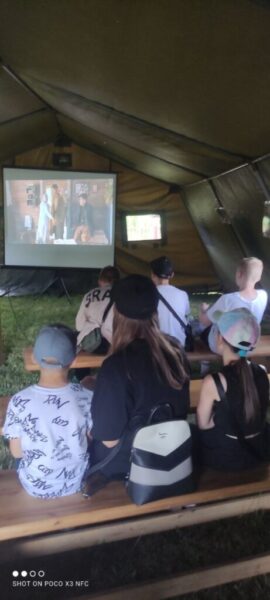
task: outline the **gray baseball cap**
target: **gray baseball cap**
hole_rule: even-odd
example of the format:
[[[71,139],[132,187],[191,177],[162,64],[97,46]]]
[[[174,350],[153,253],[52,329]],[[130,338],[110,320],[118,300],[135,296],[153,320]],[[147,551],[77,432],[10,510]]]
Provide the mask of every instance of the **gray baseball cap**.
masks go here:
[[[68,367],[73,361],[76,355],[76,334],[73,330],[66,326],[61,324],[54,324],[52,325],[44,326],[37,335],[33,350],[33,354],[36,361],[42,368],[53,369],[58,369]]]

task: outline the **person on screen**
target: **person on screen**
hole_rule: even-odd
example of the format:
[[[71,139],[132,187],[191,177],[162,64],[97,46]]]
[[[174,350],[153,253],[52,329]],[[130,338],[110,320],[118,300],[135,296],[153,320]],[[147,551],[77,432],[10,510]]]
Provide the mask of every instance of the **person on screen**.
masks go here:
[[[74,239],[77,244],[89,244],[91,241],[91,236],[88,225],[81,225],[76,228],[74,235]]]
[[[64,233],[64,228],[66,212],[65,202],[64,198],[59,191],[58,184],[52,184],[52,214],[54,221],[53,228],[53,232],[55,235],[55,239],[63,239]]]
[[[92,392],[78,384],[70,383],[68,379],[68,370],[76,355],[76,333],[67,326],[60,324],[52,324],[43,327],[37,336],[33,351],[34,357],[40,368],[39,382],[15,394],[10,400],[2,433],[9,441],[11,453],[18,462],[18,476],[21,484],[29,495],[45,499],[65,496],[79,492],[84,474],[89,462],[88,447],[88,439],[92,427],[91,408]]]
[[[70,208],[68,233],[68,237],[74,237],[75,233],[77,227],[82,226],[88,226],[91,236],[93,232],[93,211],[92,206],[88,203],[87,193],[80,193],[76,202],[71,204]]]
[[[50,222],[53,222],[53,217],[49,209],[48,202],[48,197],[46,191],[42,196],[40,205],[39,210],[39,214],[37,231],[36,236],[36,244],[45,244],[49,243]]]

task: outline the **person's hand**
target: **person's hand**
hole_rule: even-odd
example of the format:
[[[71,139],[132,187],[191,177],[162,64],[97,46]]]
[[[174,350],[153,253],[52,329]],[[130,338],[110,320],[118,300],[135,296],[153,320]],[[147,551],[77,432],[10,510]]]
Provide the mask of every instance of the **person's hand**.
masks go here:
[[[199,320],[201,324],[205,327],[209,326],[211,323],[207,315],[207,310],[209,309],[210,305],[206,303],[202,303],[200,306],[199,313]]]
[[[92,391],[94,390],[96,382],[96,378],[95,376],[87,375],[89,376],[85,376],[80,382],[81,385],[86,388]]]

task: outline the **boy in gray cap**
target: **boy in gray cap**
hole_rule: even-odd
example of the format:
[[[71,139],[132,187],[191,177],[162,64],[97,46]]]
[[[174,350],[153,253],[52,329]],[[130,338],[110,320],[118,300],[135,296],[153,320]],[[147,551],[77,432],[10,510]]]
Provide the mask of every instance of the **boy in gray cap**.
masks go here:
[[[88,447],[87,436],[92,429],[91,408],[92,392],[79,385],[68,382],[68,370],[76,354],[76,334],[70,328],[63,325],[56,324],[46,326],[41,329],[36,339],[33,351],[34,357],[40,368],[40,377],[38,383],[18,392],[10,400],[3,430],[4,436],[9,439],[10,450],[13,456],[20,460],[18,473],[21,484],[30,495],[43,498],[54,498],[79,492],[82,479],[88,464]]]

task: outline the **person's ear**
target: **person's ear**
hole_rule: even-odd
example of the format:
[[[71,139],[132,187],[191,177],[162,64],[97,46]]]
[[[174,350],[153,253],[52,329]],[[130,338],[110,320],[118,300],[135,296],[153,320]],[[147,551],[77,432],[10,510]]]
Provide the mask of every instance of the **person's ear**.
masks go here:
[[[220,333],[221,332],[217,332],[217,336],[216,341],[218,352],[221,353],[223,351],[224,347],[224,342],[223,338]]]

